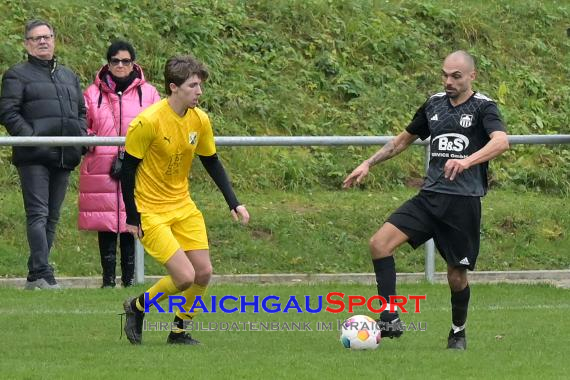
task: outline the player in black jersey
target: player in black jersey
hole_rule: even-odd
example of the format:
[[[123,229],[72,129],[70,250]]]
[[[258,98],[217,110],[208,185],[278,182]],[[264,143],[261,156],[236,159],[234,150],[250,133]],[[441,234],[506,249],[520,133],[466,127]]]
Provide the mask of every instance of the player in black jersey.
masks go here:
[[[393,254],[395,249],[407,241],[415,249],[432,237],[440,253],[447,263],[447,278],[451,290],[452,326],[448,336],[448,349],[466,349],[465,327],[470,294],[466,269],[473,270],[479,251],[479,243],[481,208],[480,198],[487,192],[487,175],[488,161],[506,151],[509,147],[506,130],[495,102],[472,89],[472,81],[477,77],[473,57],[464,51],[455,51],[444,59],[442,70],[442,78],[445,92],[433,95],[420,107],[406,129],[356,168],[344,180],[343,187],[347,188],[362,181],[372,166],[396,156],[410,146],[418,137],[423,140],[431,136],[429,169],[420,193],[406,202],[392,214],[380,229],[370,238],[370,249],[377,282],[378,294],[388,300],[390,295],[396,295],[396,274]],[[402,335],[398,312],[390,313],[387,308],[379,318],[383,337],[398,337]]]

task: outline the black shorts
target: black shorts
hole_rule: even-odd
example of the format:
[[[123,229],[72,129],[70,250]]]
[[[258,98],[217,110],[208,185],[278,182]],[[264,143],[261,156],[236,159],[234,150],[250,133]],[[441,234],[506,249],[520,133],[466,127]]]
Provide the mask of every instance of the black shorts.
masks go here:
[[[420,193],[406,202],[391,215],[387,221],[395,226],[409,237],[408,243],[415,249],[433,237],[436,247],[449,266],[467,268],[473,271],[479,252],[480,238],[481,202],[480,197],[454,195],[424,191],[420,191]]]

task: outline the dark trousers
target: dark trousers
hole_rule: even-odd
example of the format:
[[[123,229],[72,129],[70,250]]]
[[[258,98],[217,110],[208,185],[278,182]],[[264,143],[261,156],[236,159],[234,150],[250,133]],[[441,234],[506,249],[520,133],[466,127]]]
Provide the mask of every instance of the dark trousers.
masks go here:
[[[49,255],[55,236],[56,226],[59,220],[61,207],[67,190],[70,171],[65,169],[49,167],[42,165],[30,165],[17,167],[20,179],[26,216],[27,236],[30,252],[28,263],[28,281],[34,281],[38,279],[53,276],[53,269],[49,263]]]
[[[122,233],[118,234],[114,232],[98,232],[98,240],[101,259],[101,264],[103,271],[103,286],[115,286],[115,280],[116,256],[117,235],[120,235],[121,271],[121,279],[123,286],[131,286],[134,278],[134,251],[135,244],[133,235],[129,233]]]

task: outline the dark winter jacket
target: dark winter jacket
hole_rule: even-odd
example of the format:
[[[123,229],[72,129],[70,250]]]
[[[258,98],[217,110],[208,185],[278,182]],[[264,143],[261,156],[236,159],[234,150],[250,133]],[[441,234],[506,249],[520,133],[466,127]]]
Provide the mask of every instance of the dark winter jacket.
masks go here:
[[[86,136],[86,110],[78,77],[70,69],[58,64],[56,59],[49,61],[44,61],[32,56],[28,56],[28,61],[15,65],[3,75],[0,99],[0,123],[4,125],[11,136]],[[78,146],[55,147],[51,146],[36,146],[32,147],[13,147],[12,163],[17,166],[36,164],[71,169],[78,165],[81,159],[82,148]]]

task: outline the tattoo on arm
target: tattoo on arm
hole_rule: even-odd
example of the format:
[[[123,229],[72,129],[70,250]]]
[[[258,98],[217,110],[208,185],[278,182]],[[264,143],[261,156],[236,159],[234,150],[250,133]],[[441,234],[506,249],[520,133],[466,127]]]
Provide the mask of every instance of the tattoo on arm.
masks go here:
[[[386,160],[394,156],[399,153],[393,139],[388,142],[379,150],[372,156],[367,160],[369,165],[369,166],[373,166],[378,163]]]

